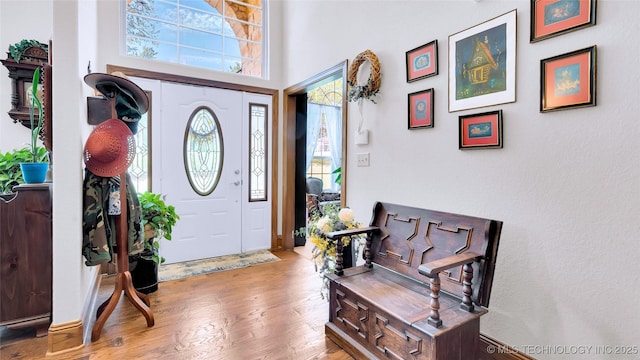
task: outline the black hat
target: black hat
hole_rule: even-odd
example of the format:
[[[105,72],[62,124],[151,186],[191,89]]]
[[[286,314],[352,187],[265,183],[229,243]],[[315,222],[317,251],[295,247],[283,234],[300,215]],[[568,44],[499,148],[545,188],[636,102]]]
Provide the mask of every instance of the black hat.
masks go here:
[[[125,78],[123,73],[121,76],[103,73],[90,73],[84,77],[85,83],[100,92],[104,95],[110,97],[117,96],[113,93],[121,93],[125,97],[120,103],[131,112],[134,109],[141,115],[147,112],[149,107],[149,100],[145,92],[137,85],[131,81]],[[118,111],[118,104],[116,104],[116,111]],[[113,74],[122,74],[117,72]]]

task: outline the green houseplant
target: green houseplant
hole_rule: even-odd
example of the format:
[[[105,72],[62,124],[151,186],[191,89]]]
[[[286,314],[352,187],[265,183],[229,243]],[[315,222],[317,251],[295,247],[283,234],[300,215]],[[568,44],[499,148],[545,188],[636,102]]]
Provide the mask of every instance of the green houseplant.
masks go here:
[[[173,205],[168,205],[160,195],[152,192],[146,192],[137,195],[140,202],[142,214],[142,223],[145,233],[145,248],[154,251],[153,260],[157,263],[162,263],[166,260],[158,255],[159,239],[164,238],[168,240],[172,240],[172,231],[173,227],[179,219],[179,215],[177,214]]]
[[[40,82],[40,68],[36,68],[33,75],[32,84],[30,95],[31,100],[29,109],[31,133],[29,151],[31,155],[28,160],[20,163],[23,178],[25,183],[40,183],[44,182],[48,168],[48,162],[42,160],[46,160],[46,156],[38,156],[42,152],[39,148],[38,143],[39,136],[42,129],[44,116],[43,107],[38,95],[38,86]],[[39,116],[36,125],[35,121],[35,117],[36,105]]]
[[[26,147],[25,148],[12,150],[5,153],[0,153],[0,193],[13,193],[12,187],[24,183],[22,170],[20,164],[31,161],[33,157],[30,149]],[[37,161],[42,162],[47,162],[47,150],[43,147],[37,147],[36,152]]]
[[[141,254],[129,256],[129,260],[130,270],[134,287],[139,291],[145,293],[150,293],[157,290],[158,276],[158,265],[165,261],[164,257],[160,256],[159,251],[160,244],[159,239],[164,238],[171,241],[173,227],[180,218],[176,212],[175,207],[166,203],[160,194],[150,192],[138,193],[142,216],[141,224],[144,230],[144,237],[145,249]]]

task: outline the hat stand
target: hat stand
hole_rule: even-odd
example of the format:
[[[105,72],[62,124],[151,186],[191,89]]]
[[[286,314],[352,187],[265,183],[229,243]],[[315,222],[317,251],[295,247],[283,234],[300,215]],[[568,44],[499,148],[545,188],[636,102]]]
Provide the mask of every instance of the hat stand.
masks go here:
[[[106,321],[117,305],[123,291],[131,303],[143,314],[146,319],[148,328],[154,326],[154,319],[153,314],[150,309],[150,302],[148,296],[138,291],[133,287],[131,274],[129,270],[127,215],[126,178],[126,169],[120,176],[120,199],[125,199],[124,206],[121,206],[121,213],[116,219],[116,240],[117,248],[116,252],[117,262],[117,270],[115,288],[111,296],[98,307],[95,324],[93,325],[91,340],[95,341],[99,339],[101,334],[102,329]],[[112,118],[117,118],[115,107],[115,94],[111,94]]]

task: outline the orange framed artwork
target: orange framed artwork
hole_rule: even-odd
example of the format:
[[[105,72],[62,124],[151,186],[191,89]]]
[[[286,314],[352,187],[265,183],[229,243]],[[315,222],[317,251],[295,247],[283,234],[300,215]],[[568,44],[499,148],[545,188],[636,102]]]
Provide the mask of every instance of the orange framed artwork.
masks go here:
[[[498,110],[483,113],[459,116],[459,149],[463,150],[468,149],[503,148],[502,133],[502,110]]]
[[[531,21],[530,42],[532,43],[587,27],[592,26],[596,24],[596,0],[531,0]]]
[[[438,61],[437,40],[433,40],[433,41],[413,49],[406,52],[406,76],[407,82],[412,82],[438,74]]]
[[[429,89],[408,94],[408,129],[423,128],[434,128],[434,111],[433,107],[434,101],[434,88]]]
[[[541,93],[540,112],[546,112],[581,107],[596,106],[596,45],[549,58],[541,60]]]

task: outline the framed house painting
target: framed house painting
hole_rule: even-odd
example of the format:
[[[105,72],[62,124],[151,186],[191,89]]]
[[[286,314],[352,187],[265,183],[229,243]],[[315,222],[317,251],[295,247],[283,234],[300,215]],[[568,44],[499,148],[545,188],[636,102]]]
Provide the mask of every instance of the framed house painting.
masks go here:
[[[406,52],[406,74],[407,82],[413,82],[428,77],[433,76],[438,74],[438,63],[437,40],[433,40],[433,41]]]
[[[434,128],[434,111],[433,107],[434,101],[434,89],[432,88],[427,90],[411,93],[408,96],[408,129],[423,128]]]
[[[596,24],[596,0],[531,0],[530,12],[531,18],[530,42],[532,43],[587,27],[592,26]]]
[[[515,102],[516,50],[516,9],[468,29],[449,36],[449,112],[451,112],[506,103]]]
[[[502,148],[502,110],[499,110],[477,114],[459,116],[459,150],[469,149],[494,148]]]
[[[549,58],[541,60],[541,93],[540,112],[546,112],[581,107],[596,106],[595,96],[596,76],[596,45]]]

